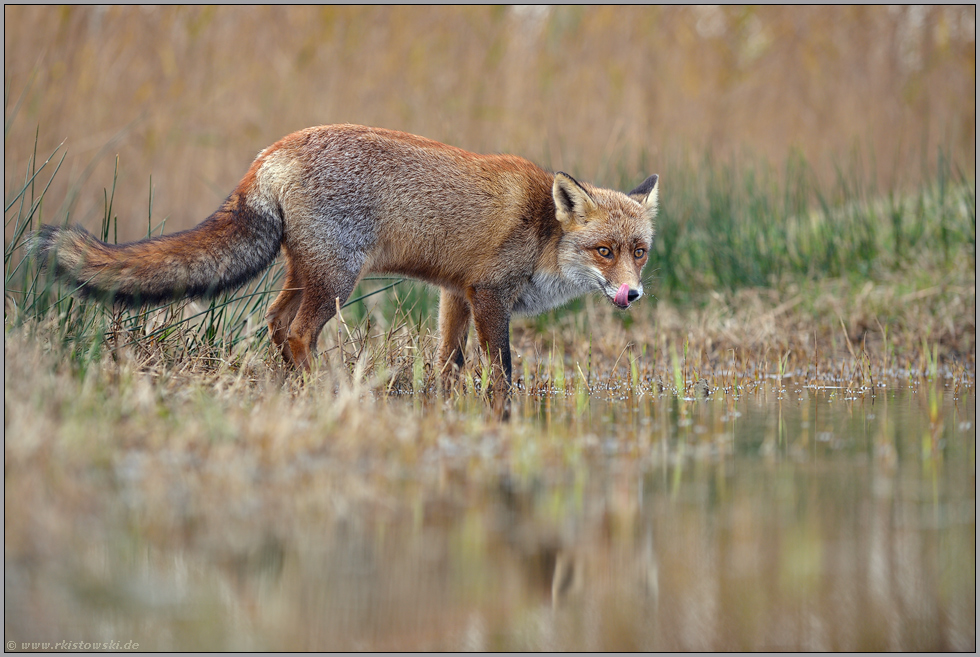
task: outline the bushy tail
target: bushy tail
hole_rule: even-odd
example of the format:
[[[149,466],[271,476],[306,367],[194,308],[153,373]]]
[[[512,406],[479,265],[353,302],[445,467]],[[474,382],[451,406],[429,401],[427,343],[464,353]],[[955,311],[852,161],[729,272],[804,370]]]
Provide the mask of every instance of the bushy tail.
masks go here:
[[[78,227],[64,228],[43,225],[34,237],[34,247],[42,265],[51,267],[59,278],[75,286],[84,295],[113,300],[131,306],[190,297],[209,297],[244,284],[270,265],[278,254],[283,236],[283,217],[255,210],[247,203],[245,196],[236,191],[224,202],[219,210],[193,229],[129,244],[115,245],[104,243]]]

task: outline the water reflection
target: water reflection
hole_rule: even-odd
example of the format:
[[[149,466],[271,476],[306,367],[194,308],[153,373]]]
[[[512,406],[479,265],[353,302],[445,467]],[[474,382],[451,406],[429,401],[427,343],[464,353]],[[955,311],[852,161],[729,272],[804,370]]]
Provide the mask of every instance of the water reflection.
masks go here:
[[[56,641],[78,635],[138,640],[143,649],[376,650],[975,650],[975,397],[957,398],[940,387],[933,391],[895,388],[860,394],[830,389],[763,389],[735,398],[729,395],[685,400],[672,395],[592,394],[584,404],[574,395],[514,396],[511,428],[449,434],[434,439],[411,470],[387,463],[335,461],[329,453],[301,455],[290,470],[161,452],[121,453],[97,482],[88,472],[78,486],[107,486],[109,503],[72,521],[41,505],[36,525],[7,524],[5,627],[8,640]],[[41,532],[49,543],[44,553],[22,549],[27,531]]]

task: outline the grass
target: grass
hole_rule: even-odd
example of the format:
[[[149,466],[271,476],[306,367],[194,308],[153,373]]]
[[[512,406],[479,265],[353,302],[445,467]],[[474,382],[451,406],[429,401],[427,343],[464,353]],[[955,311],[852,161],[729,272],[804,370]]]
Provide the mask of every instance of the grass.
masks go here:
[[[671,193],[665,194],[658,222],[660,228],[651,265],[666,295],[689,295],[698,291],[767,286],[786,280],[818,281],[830,278],[883,280],[893,273],[914,269],[932,276],[975,266],[975,184],[970,173],[956,168],[940,153],[938,179],[905,196],[881,195],[861,179],[857,166],[848,174],[840,172],[833,189],[821,189],[802,156],[793,157],[780,175],[764,163],[716,164],[708,157],[696,167],[685,167],[673,172]]]
[[[369,371],[363,379],[334,368],[302,384],[290,377],[280,380],[263,359],[237,364],[211,362],[194,370],[115,361],[107,355],[83,377],[23,331],[9,336],[5,363],[6,564],[12,575],[8,621],[10,639],[68,635],[71,627],[111,618],[112,628],[151,647],[283,646],[292,649],[397,641],[396,648],[454,645],[446,633],[466,626],[467,614],[483,614],[505,645],[527,645],[519,622],[547,599],[510,580],[516,567],[545,561],[570,521],[579,524],[578,540],[563,543],[591,560],[587,592],[613,605],[602,613],[623,613],[622,603],[650,604],[647,589],[657,585],[631,575],[658,565],[663,592],[687,590],[703,579],[716,577],[732,585],[722,590],[720,609],[745,609],[761,613],[807,604],[810,612],[862,626],[880,626],[878,607],[860,622],[836,617],[840,605],[820,603],[794,583],[758,598],[774,569],[796,572],[801,566],[793,546],[867,560],[871,541],[847,540],[846,529],[867,527],[867,508],[882,528],[896,513],[906,522],[885,536],[907,547],[909,524],[932,517],[929,491],[909,479],[937,467],[943,513],[957,489],[956,501],[969,498],[968,468],[955,415],[949,412],[951,388],[918,385],[922,399],[888,399],[882,392],[876,405],[867,390],[834,390],[830,417],[802,416],[813,424],[801,434],[796,390],[815,397],[828,392],[754,376],[750,368],[740,368],[742,395],[714,388],[708,400],[667,391],[630,391],[623,381],[605,378],[561,393],[541,389],[515,396],[515,420],[502,426],[486,419],[483,402],[473,394],[443,404],[431,395],[407,393],[384,399]],[[870,460],[846,466],[872,480],[877,498],[856,508],[845,493],[872,488],[833,480],[820,484],[832,464],[855,454]],[[732,560],[737,577],[705,564],[705,543],[731,550],[769,555],[762,562]],[[959,567],[973,562],[968,535],[929,528],[923,534],[945,548],[966,551],[948,558]],[[764,400],[773,421],[757,422],[748,447],[722,437]],[[848,560],[807,570],[810,586],[854,582]],[[935,430],[901,432],[907,405],[935,408]],[[961,577],[942,590],[962,617],[972,579]],[[649,563],[629,547],[653,524],[657,560]],[[619,646],[637,634],[634,625],[614,631],[604,622],[601,645]],[[690,349],[676,351],[676,370],[688,378],[701,367]],[[932,552],[910,550],[913,573],[936,561]],[[733,451],[755,448],[765,462],[733,462]],[[669,621],[668,604],[642,616]],[[889,419],[869,433],[867,414]],[[330,633],[310,633],[302,628],[327,622]],[[412,634],[418,627],[435,628],[434,635]],[[582,395],[609,402],[579,404]],[[782,407],[797,414],[784,424]],[[639,503],[633,488],[646,486]]]
[[[645,286],[653,296],[628,313],[615,313],[595,298],[581,298],[565,308],[513,323],[519,356],[535,361],[531,381],[527,364],[514,369],[524,390],[565,389],[587,363],[589,383],[594,369],[606,378],[623,376],[633,388],[666,372],[676,391],[684,393],[675,361],[682,348],[685,364],[696,349],[701,369],[692,380],[723,369],[733,351],[757,372],[822,371],[820,359],[847,354],[856,372],[874,361],[885,373],[899,369],[936,374],[941,366],[975,370],[975,286],[975,182],[941,155],[938,179],[907,195],[879,194],[863,185],[858,175],[841,175],[832,190],[821,190],[802,157],[795,157],[780,175],[762,163],[718,164],[707,155],[696,168],[680,165],[666,171],[672,185],[663,198]],[[36,332],[82,376],[106,355],[176,368],[209,369],[261,359],[271,369],[279,367],[270,352],[262,315],[281,284],[282,269],[275,265],[246,287],[215,299],[122,310],[80,299],[42,274],[25,247],[25,239],[43,218],[44,198],[65,154],[60,147],[43,159],[31,158],[21,186],[5,199],[5,226],[14,238],[4,246],[6,330]],[[422,284],[395,278],[371,277],[362,282],[321,341],[324,366],[353,371],[358,363],[383,384],[385,393],[432,390],[436,292]],[[117,233],[115,175],[105,197],[101,237],[110,242]],[[463,379],[481,389],[486,370],[477,368]],[[164,230],[153,226],[150,196],[146,235]]]
[[[470,362],[453,393],[436,392],[435,293],[414,281],[365,280],[320,339],[321,358],[311,375],[284,369],[269,344],[261,317],[280,283],[278,265],[247,287],[217,299],[122,311],[78,298],[43,275],[24,250],[24,239],[45,215],[44,186],[59,162],[57,153],[27,168],[22,187],[9,192],[4,222],[18,238],[5,245],[5,563],[9,576],[8,639],[41,641],[102,623],[149,648],[457,648],[474,634],[488,647],[706,647],[671,632],[673,604],[657,607],[658,590],[672,601],[710,580],[738,640],[720,632],[712,647],[770,647],[755,620],[777,614],[779,628],[800,622],[785,610],[804,609],[850,631],[857,645],[883,646],[888,606],[854,618],[812,593],[822,587],[861,587],[849,574],[876,555],[873,546],[920,539],[889,520],[937,513],[963,515],[975,466],[975,330],[974,244],[962,237],[971,220],[972,182],[925,186],[910,198],[817,194],[778,227],[777,212],[750,212],[745,206],[771,208],[788,192],[772,181],[765,204],[759,174],[726,177],[706,159],[697,176],[673,175],[679,198],[731,208],[730,236],[712,234],[708,220],[665,194],[659,234],[672,230],[675,284],[663,275],[664,261],[650,265],[647,297],[626,314],[591,296],[558,311],[513,322],[515,388],[510,422],[497,421],[480,393],[489,375],[484,362]],[[950,627],[925,622],[916,637],[899,636],[899,646],[971,648],[971,578],[962,576],[937,594],[929,585],[934,559],[930,548],[908,550],[918,598],[944,604]],[[527,632],[526,619],[565,596],[571,603],[546,615],[560,622],[584,607],[602,621],[597,632]],[[972,528],[952,516],[947,529],[925,531],[953,568],[969,568]],[[797,267],[788,255],[804,247],[836,254],[837,277]],[[878,207],[900,208],[903,216],[872,233],[880,248],[861,251],[861,221],[879,220]],[[756,240],[782,254],[765,279],[739,246]],[[115,235],[114,187],[106,188],[103,237]],[[704,555],[714,548],[737,569],[706,567]],[[897,224],[902,259],[885,247]],[[704,269],[721,252],[731,257],[723,270]],[[860,534],[867,528],[893,532],[880,541]],[[551,576],[567,572],[567,589],[556,589]],[[870,469],[874,503],[851,495],[870,491]],[[804,636],[799,647],[826,647]],[[725,179],[721,192],[703,185]]]

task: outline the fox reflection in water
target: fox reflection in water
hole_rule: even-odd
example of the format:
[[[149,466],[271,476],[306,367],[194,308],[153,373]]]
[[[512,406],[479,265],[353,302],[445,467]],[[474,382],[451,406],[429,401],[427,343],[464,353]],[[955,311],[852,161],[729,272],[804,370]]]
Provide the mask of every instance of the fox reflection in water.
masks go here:
[[[247,549],[216,546],[211,559],[234,594],[236,608],[259,627],[265,624],[268,610],[301,602],[298,624],[307,628],[292,638],[297,648],[344,648],[370,636],[368,645],[379,648],[411,638],[420,646],[452,647],[461,628],[474,622],[483,627],[509,626],[516,611],[545,624],[538,627],[540,646],[548,646],[550,633],[581,624],[584,613],[614,599],[652,617],[658,606],[659,583],[652,529],[640,529],[636,538],[622,541],[607,510],[600,508],[582,515],[576,512],[556,520],[545,506],[554,490],[539,481],[524,483],[505,475],[489,487],[488,505],[482,506],[479,536],[466,538],[473,509],[454,495],[430,495],[423,505],[419,524],[402,522],[404,516],[378,521],[367,508],[352,509],[308,534],[278,535],[271,531],[255,533]],[[420,625],[427,629],[423,638],[413,634]],[[488,635],[472,645],[487,647]],[[544,609],[562,614],[537,616]],[[480,546],[470,553],[467,543]],[[460,592],[479,592],[475,598]]]
[[[500,479],[498,489],[497,522],[502,550],[495,550],[516,559],[520,565],[525,585],[549,600],[553,609],[588,596],[590,580],[602,576],[605,569],[598,555],[606,550],[598,549],[584,549],[574,536],[576,531],[564,531],[541,521],[540,513],[535,514],[533,508],[535,500],[542,492],[540,485],[518,486],[508,475]],[[658,569],[654,553],[652,531],[648,529],[637,545],[624,556],[628,568],[633,571],[627,578],[634,586],[635,590],[622,592],[630,597],[638,595],[647,602],[656,603],[659,591]],[[597,537],[600,543],[610,544],[607,522],[600,522],[607,529],[599,531],[605,536]]]

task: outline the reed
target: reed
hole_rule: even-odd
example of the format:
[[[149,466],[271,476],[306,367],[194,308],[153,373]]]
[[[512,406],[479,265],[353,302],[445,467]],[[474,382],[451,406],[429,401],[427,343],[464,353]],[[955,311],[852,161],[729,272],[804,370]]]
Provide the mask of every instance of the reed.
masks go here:
[[[905,192],[936,178],[939,150],[972,172],[975,157],[975,8],[971,6],[891,7],[558,7],[529,10],[518,7],[64,7],[5,6],[5,191],[24,181],[18,169],[34,152],[34,125],[42,126],[40,152],[49,152],[65,139],[68,151],[63,174],[55,180],[48,208],[94,231],[104,211],[100,189],[113,174],[115,155],[121,159],[115,207],[120,240],[130,241],[146,234],[147,182],[152,173],[154,215],[173,231],[190,228],[211,213],[234,187],[257,152],[292,131],[314,125],[349,122],[403,130],[478,152],[510,152],[601,185],[631,189],[649,173],[660,173],[663,198],[677,197],[679,178],[666,176],[665,160],[678,160],[678,173],[707,173],[699,158],[711,158],[713,210],[723,212],[726,176],[746,177],[721,165],[751,156],[787,167],[777,172],[799,181],[797,153],[825,192],[857,173],[876,198],[891,189]],[[812,206],[807,187],[786,186],[786,197],[750,196],[776,205],[762,213]],[[765,276],[765,264],[759,263],[743,275]],[[741,239],[726,246],[728,252],[748,242]],[[718,261],[723,275],[732,265]]]

